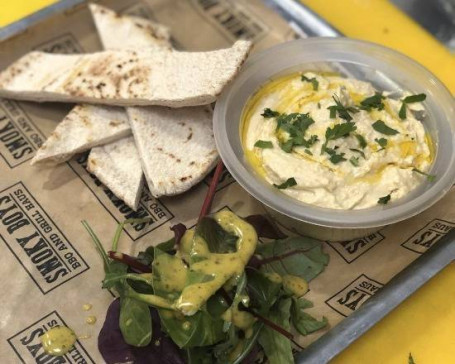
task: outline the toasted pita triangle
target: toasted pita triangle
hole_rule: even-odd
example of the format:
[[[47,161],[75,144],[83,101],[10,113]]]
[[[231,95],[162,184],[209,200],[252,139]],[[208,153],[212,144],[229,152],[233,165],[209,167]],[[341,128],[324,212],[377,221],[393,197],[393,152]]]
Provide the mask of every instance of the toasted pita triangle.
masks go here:
[[[181,52],[156,48],[150,49],[144,48],[136,50],[110,50],[89,54],[64,55],[39,52],[31,52],[14,63],[0,74],[0,97],[36,101],[50,101],[110,104],[118,106],[155,105],[177,107],[204,105],[214,102],[224,87],[237,73],[241,65],[246,58],[251,46],[251,42],[242,40],[236,42],[231,48],[205,52]]]
[[[133,137],[127,137],[113,143],[94,148],[90,152],[87,165],[87,169],[92,173],[118,197],[134,210],[137,210],[140,198],[143,182],[143,174],[139,157],[134,141]]]
[[[103,49],[119,49],[152,47],[156,46],[171,49],[169,28],[157,23],[142,18],[131,16],[120,16],[115,12],[110,9],[100,5],[91,3],[89,7],[103,45]]]
[[[130,123],[141,160],[143,169],[151,194],[155,197],[178,194],[186,191],[203,179],[216,164],[218,156],[212,130],[212,112],[210,107],[198,107],[174,109],[161,107],[136,107],[127,109]]]
[[[111,107],[101,107],[85,104],[74,107],[71,111],[58,125],[54,131],[40,148],[32,160],[30,164],[41,163],[56,164],[69,160],[73,155],[90,149],[93,147],[115,141],[131,134],[127,116],[123,108]]]

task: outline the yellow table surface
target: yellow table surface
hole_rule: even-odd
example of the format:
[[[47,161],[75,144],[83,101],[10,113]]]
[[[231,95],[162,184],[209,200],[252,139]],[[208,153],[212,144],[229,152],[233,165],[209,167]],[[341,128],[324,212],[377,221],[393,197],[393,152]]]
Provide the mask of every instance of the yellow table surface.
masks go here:
[[[451,264],[443,271],[336,358],[332,363],[341,364],[408,364],[408,356],[411,351],[416,364],[448,364],[455,363],[455,264]],[[444,82],[455,95],[455,57],[422,28],[386,0],[301,0],[349,37],[370,40],[396,49],[415,59],[428,68]],[[18,0],[14,1],[0,0],[0,26],[4,26],[36,11],[45,6],[56,2],[56,0]]]

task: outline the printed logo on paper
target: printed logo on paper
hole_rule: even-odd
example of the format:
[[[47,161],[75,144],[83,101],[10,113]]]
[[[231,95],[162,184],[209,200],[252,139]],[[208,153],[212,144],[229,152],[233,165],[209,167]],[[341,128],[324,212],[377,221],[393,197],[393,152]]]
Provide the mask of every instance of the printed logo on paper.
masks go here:
[[[122,200],[117,197],[98,179],[94,175],[89,173],[86,169],[88,152],[68,162],[68,164],[95,196],[97,199],[116,221],[120,223],[127,219],[131,219],[150,218],[150,221],[125,225],[124,230],[133,241],[138,239],[156,229],[168,221],[175,217],[162,202],[151,195],[147,188],[143,188],[143,192],[140,201],[138,209],[136,212],[126,205]]]
[[[201,11],[220,31],[228,40],[232,41],[241,38],[256,41],[266,35],[268,28],[258,17],[248,11],[241,5],[231,1],[223,0],[192,0],[191,2],[195,8]]]
[[[326,301],[326,304],[341,315],[346,317],[359,308],[367,300],[376,293],[379,289],[383,287],[383,284],[376,281],[362,274],[347,286]]]
[[[367,236],[363,238],[347,241],[334,243],[328,242],[326,243],[330,246],[348,263],[352,262],[364,254],[373,247],[380,242],[385,239],[383,235],[379,232],[377,232]]]
[[[6,163],[10,168],[14,168],[31,159],[36,151],[45,141],[45,137],[32,121],[22,109],[17,102],[8,100],[0,99],[0,154]]]
[[[451,222],[438,219],[434,219],[414,234],[403,243],[402,246],[410,250],[420,254],[425,252],[438,241],[444,236],[453,228],[455,227],[455,222]]]
[[[5,244],[42,293],[45,294],[89,269],[89,267],[82,257],[71,244],[66,237],[27,189],[23,183],[20,182],[0,192],[0,243]]]
[[[54,311],[27,327],[8,339],[8,342],[22,363],[31,363],[46,364],[69,363],[80,364],[95,363],[78,339],[74,346],[66,355],[57,357],[48,354],[44,351],[39,337],[47,331],[58,326],[66,326],[65,322],[57,312]]]
[[[226,168],[224,168],[220,176],[220,178],[218,184],[216,188],[216,192],[217,192],[235,182],[235,180]],[[207,177],[203,180],[206,185],[210,186],[215,170],[214,168]]]
[[[60,36],[51,39],[34,47],[33,49],[43,51],[48,53],[69,54],[83,53],[84,51],[83,49],[75,37],[71,33],[67,33]]]

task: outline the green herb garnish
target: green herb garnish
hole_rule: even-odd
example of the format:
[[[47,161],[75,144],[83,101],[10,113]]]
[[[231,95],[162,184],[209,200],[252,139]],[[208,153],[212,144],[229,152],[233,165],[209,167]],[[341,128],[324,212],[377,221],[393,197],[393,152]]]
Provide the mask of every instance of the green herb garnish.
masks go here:
[[[280,114],[279,112],[272,110],[269,108],[265,108],[262,114],[260,115],[263,116],[265,118],[271,118],[279,116]]]
[[[302,75],[301,77],[301,81],[305,81],[311,83],[314,91],[317,91],[318,89],[319,83],[315,77],[311,78],[307,78],[306,76]]]
[[[406,105],[411,103],[415,103],[424,101],[426,98],[426,94],[421,94],[411,95],[406,97],[402,100],[402,104],[399,111],[399,114],[398,114],[401,119],[406,119]]]
[[[358,107],[363,110],[369,111],[374,108],[379,109],[377,110],[382,110],[384,109],[384,105],[382,101],[382,100],[386,98],[379,92],[375,92],[375,94],[361,101],[360,105],[362,106]]]
[[[330,111],[330,118],[335,118],[337,113],[339,117],[347,121],[351,121],[353,117],[349,114],[352,113],[356,113],[359,111],[357,108],[348,106],[344,106],[336,95],[331,96],[335,102],[336,105],[329,106],[327,109]]]
[[[384,138],[379,138],[381,139],[376,138],[375,141],[383,148],[379,150],[381,150],[385,148],[387,146],[388,140]]]
[[[312,156],[313,156],[313,154],[309,149],[305,149],[304,152],[309,155]]]
[[[345,161],[348,159],[344,158],[345,153],[337,153],[335,147],[334,149],[326,147],[325,150],[326,153],[330,155],[329,161],[333,163],[333,164],[337,164],[343,161]]]
[[[391,194],[387,194],[389,195],[382,197],[378,199],[378,204],[382,204],[385,205],[389,202],[391,198]]]
[[[349,150],[359,154],[365,159],[366,159],[365,154],[364,152],[358,149],[354,148],[350,148]]]
[[[330,127],[326,129],[325,136],[326,140],[321,149],[321,154],[326,150],[328,142],[332,140],[334,140],[348,136],[351,132],[355,131],[357,127],[356,127],[354,122],[345,122],[347,123],[338,124],[334,125],[331,129]]]
[[[411,353],[409,353],[408,362],[408,364],[416,364]]]
[[[254,147],[265,149],[268,149],[273,148],[273,145],[271,141],[267,141],[259,140],[254,144]]]
[[[289,138],[286,141],[280,140],[280,146],[283,151],[290,153],[294,146],[303,146],[307,148],[314,144],[318,139],[316,135],[312,135],[309,139],[305,139],[305,134],[310,125],[314,124],[314,120],[308,114],[295,113],[290,114],[283,114],[278,117],[277,122],[277,126],[276,130],[286,132],[289,134]],[[279,140],[281,138],[278,136]]]
[[[295,186],[297,184],[296,180],[292,177],[290,178],[289,178],[284,182],[278,185],[274,184],[272,185],[278,189],[284,189]]]
[[[355,136],[357,139],[359,143],[359,145],[363,150],[367,145],[367,143],[365,139],[362,135],[358,134],[355,134]]]
[[[399,133],[398,131],[388,126],[381,120],[377,120],[376,122],[372,124],[373,129],[380,133],[384,134],[385,135],[395,135]]]
[[[422,175],[426,176],[428,181],[430,182],[434,182],[435,178],[436,180],[436,175],[432,175],[419,170],[420,169],[414,168],[411,170]]]
[[[349,160],[349,161],[353,166],[358,167],[359,165],[359,157],[354,157],[352,156]]]

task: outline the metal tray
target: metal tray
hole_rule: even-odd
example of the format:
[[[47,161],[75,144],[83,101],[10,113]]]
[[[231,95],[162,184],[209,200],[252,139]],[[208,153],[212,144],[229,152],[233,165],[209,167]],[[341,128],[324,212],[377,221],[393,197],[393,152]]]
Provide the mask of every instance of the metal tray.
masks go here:
[[[308,364],[323,364],[328,362],[336,356],[378,322],[455,259],[455,230],[452,230],[436,244],[397,275],[359,309],[344,320],[312,344],[308,348],[298,355],[296,362]],[[287,20],[296,33],[305,36],[343,36],[343,34],[299,2],[292,0],[262,0],[269,6],[279,13],[283,18]],[[26,30],[30,26],[56,13],[63,11],[85,1],[83,0],[62,0],[6,27],[0,28],[0,41]]]

